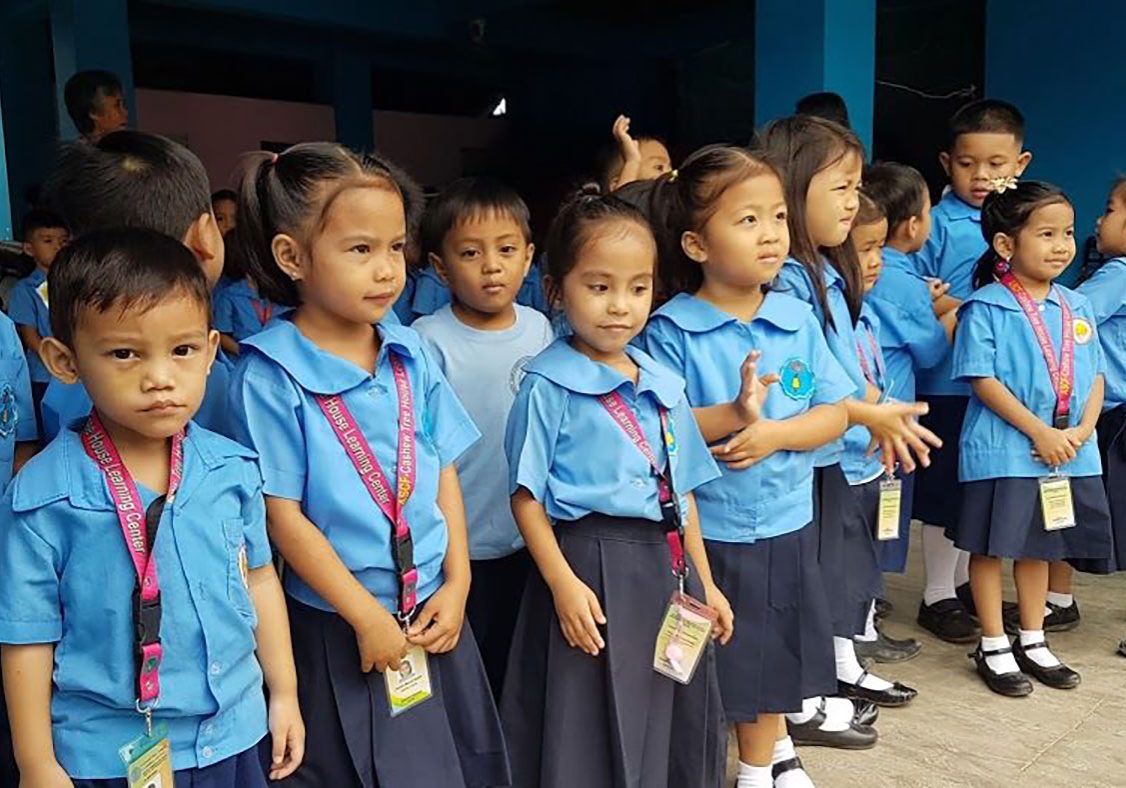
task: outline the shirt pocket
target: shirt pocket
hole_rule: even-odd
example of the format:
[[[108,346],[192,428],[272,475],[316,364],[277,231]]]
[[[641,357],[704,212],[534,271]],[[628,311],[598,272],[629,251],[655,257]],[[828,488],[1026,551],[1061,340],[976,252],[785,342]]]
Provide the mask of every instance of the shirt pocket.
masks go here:
[[[242,518],[230,518],[222,521],[227,558],[227,599],[241,615],[256,623],[256,613],[248,589],[249,578],[248,555],[244,532],[245,522]]]

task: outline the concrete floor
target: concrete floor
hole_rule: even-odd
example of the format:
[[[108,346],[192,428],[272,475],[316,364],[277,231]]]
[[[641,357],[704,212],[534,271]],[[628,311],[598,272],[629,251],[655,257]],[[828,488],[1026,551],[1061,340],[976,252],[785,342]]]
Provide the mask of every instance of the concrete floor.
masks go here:
[[[945,644],[922,631],[914,622],[923,582],[917,526],[907,575],[887,577],[888,597],[896,606],[886,625],[892,637],[918,637],[924,644],[923,652],[911,662],[878,668],[879,675],[918,688],[920,696],[905,709],[883,709],[877,726],[882,738],[870,752],[847,752],[822,748],[800,748],[799,753],[817,788],[979,786],[1068,787],[1126,786],[1126,659],[1116,654],[1117,643],[1126,636],[1126,575],[1101,578],[1076,574],[1076,595],[1084,619],[1077,630],[1048,636],[1056,653],[1082,674],[1083,684],[1074,691],[1057,691],[1038,684],[1030,698],[1010,699],[992,694],[978,678],[967,655],[974,647]]]

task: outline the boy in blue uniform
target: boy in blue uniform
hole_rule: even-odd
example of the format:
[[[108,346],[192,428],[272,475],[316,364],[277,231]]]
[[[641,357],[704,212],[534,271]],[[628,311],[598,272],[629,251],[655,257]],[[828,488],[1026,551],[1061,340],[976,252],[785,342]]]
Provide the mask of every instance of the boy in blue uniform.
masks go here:
[[[225,245],[212,209],[207,175],[199,158],[182,146],[161,136],[131,131],[118,131],[101,138],[96,144],[77,143],[65,148],[44,189],[49,203],[65,218],[76,236],[95,230],[126,226],[153,229],[180,241],[192,252],[205,275],[209,287],[214,287],[224,269]],[[54,379],[47,388],[43,404],[44,440],[50,439],[73,420],[87,415],[92,402],[80,383],[69,387]],[[204,400],[196,417],[197,423],[222,434],[228,434],[225,401],[232,361],[220,350],[212,367]]]
[[[304,739],[282,592],[271,562],[259,472],[250,451],[189,421],[202,399],[219,338],[209,327],[209,287],[192,255],[179,243],[152,231],[131,229],[91,233],[68,249],[51,272],[53,337],[44,340],[44,360],[53,375],[69,383],[81,378],[95,403],[86,421],[68,427],[18,475],[0,507],[0,638],[17,762],[26,783],[117,788],[149,752],[129,758],[118,749],[135,742],[152,743],[165,780],[217,787],[265,786],[256,744],[268,732],[262,675],[270,691],[269,728],[273,735],[272,778],[290,774],[301,762]]]
[[[1031,161],[1031,153],[1023,150],[1024,118],[1016,107],[1003,101],[984,99],[965,105],[950,120],[948,148],[938,156],[950,180],[950,190],[932,210],[933,225],[925,245],[911,256],[918,275],[949,284],[949,292],[935,303],[935,313],[942,316],[956,309],[972,292],[971,279],[975,262],[987,250],[981,229],[981,206],[996,179],[1020,176]],[[953,379],[950,352],[941,362],[918,376],[918,395],[930,405],[929,425],[944,440],[945,451],[937,453],[931,466],[920,473],[915,489],[914,516],[931,527],[922,531],[926,582],[917,623],[948,642],[973,642],[979,631],[969,615],[972,605],[968,584],[968,556],[955,548],[940,529],[954,525],[960,512],[960,489],[957,478],[958,456],[956,449],[969,395],[969,385]]]

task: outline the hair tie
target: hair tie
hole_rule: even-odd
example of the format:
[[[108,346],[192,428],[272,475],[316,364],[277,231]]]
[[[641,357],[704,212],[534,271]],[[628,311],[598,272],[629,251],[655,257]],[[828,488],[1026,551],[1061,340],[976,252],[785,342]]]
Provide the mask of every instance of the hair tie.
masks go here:
[[[998,194],[1002,194],[1009,190],[1016,189],[1018,185],[1018,178],[1015,176],[1001,176],[991,179],[990,186],[992,191]]]
[[[280,156],[275,152],[271,152],[270,166],[275,166]]]
[[[1011,264],[1009,260],[999,257],[994,266],[994,272],[997,277],[1003,277],[1011,272]]]
[[[670,172],[668,181],[671,183],[675,182],[679,176],[678,169],[673,168]]]

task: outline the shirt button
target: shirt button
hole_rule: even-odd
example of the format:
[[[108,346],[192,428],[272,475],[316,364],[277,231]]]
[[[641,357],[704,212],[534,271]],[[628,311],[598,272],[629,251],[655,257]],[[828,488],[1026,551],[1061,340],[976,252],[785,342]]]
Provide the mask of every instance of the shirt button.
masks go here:
[[[632,482],[633,485],[638,488],[643,488],[646,482],[645,479],[639,478],[635,478]]]
[[[210,673],[213,675],[218,675],[221,671],[222,668],[220,662],[213,662],[210,667]]]
[[[213,747],[207,746],[202,749],[202,754],[204,758],[211,758],[214,753]]]

